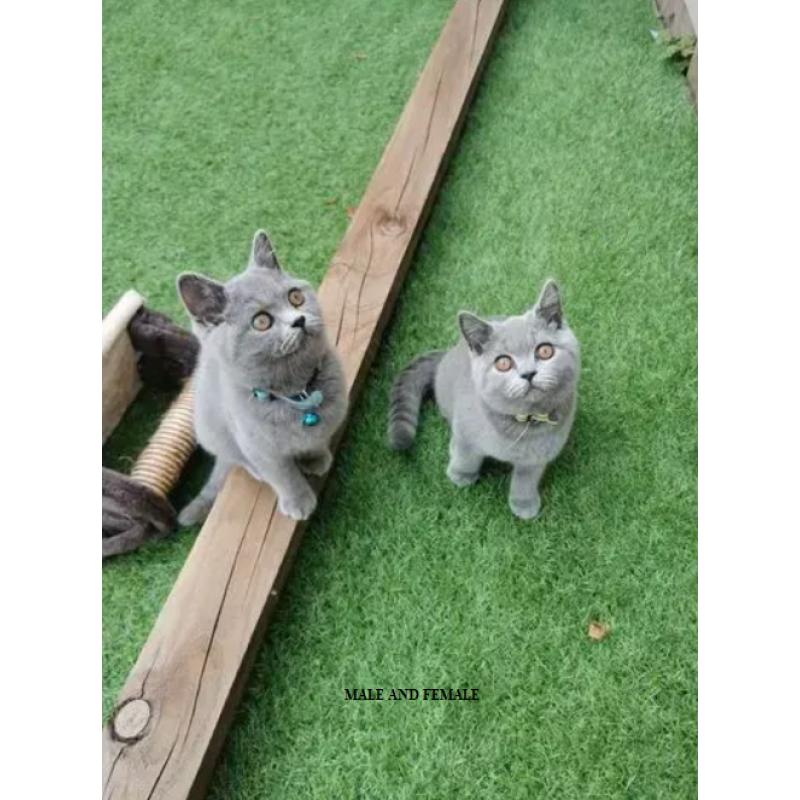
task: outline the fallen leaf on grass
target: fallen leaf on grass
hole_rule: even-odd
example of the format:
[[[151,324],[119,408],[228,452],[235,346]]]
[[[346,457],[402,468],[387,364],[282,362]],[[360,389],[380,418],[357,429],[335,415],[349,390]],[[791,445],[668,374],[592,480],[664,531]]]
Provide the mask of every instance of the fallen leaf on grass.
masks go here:
[[[610,634],[611,630],[610,626],[605,623],[595,621],[591,621],[588,627],[588,637],[594,641],[602,641]]]
[[[358,52],[354,53],[354,58],[359,61],[363,61],[367,58],[367,54],[362,52]]]
[[[338,200],[338,198],[337,197],[333,197],[324,201],[325,205],[331,206],[336,204]]]

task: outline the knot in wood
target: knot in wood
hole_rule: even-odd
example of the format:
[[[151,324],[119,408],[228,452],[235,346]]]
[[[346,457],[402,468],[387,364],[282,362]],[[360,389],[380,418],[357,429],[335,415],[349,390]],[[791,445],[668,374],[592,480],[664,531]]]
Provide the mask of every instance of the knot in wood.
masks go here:
[[[386,211],[382,211],[379,216],[377,222],[377,226],[381,234],[390,237],[399,237],[406,229],[406,221],[400,216]]]
[[[141,738],[148,724],[151,714],[150,704],[145,700],[138,697],[125,702],[118,708],[113,717],[111,727],[115,739],[124,742],[132,742]]]

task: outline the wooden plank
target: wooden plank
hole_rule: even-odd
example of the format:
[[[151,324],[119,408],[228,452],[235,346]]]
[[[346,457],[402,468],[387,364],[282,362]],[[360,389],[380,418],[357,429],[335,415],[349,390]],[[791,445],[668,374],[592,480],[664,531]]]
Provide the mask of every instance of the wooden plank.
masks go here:
[[[303,526],[279,514],[273,491],[238,468],[230,474],[122,691],[116,712],[104,729],[104,797],[116,800],[177,799],[202,797],[260,640],[302,534]],[[458,0],[390,140],[318,292],[329,331],[343,360],[352,399],[363,381],[428,212],[449,151],[454,143],[506,0]]]
[[[697,0],[655,0],[656,9],[670,35],[676,38],[687,36],[697,38]],[[697,46],[690,60],[686,77],[692,102],[696,109],[698,108],[698,75]]]
[[[695,50],[690,61],[687,73],[687,81],[689,85],[690,94],[696,110],[699,106],[698,81],[698,48],[696,44]]]
[[[103,320],[102,329],[102,438],[104,443],[115,428],[141,387],[141,382],[137,368],[137,355],[131,343],[127,328],[133,316],[143,303],[143,299],[136,291],[128,290],[120,299]]]
[[[696,0],[655,0],[658,13],[671,36],[678,38],[684,36],[697,36],[697,5]]]

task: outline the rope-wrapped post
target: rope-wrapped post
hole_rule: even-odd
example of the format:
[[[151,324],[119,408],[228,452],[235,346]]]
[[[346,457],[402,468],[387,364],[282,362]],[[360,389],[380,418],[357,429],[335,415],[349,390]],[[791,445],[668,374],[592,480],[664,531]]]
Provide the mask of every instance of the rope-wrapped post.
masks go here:
[[[195,448],[196,444],[193,426],[193,384],[188,381],[163,418],[158,428],[136,461],[131,471],[130,479],[155,492],[163,497],[167,496],[177,483],[184,467]]]
[[[175,529],[177,522],[176,514],[167,497],[177,484],[182,471],[196,446],[193,424],[193,388],[190,380],[185,385],[162,419],[157,429],[137,459],[129,476],[107,469],[103,469],[103,558],[137,549],[146,539],[161,538]]]

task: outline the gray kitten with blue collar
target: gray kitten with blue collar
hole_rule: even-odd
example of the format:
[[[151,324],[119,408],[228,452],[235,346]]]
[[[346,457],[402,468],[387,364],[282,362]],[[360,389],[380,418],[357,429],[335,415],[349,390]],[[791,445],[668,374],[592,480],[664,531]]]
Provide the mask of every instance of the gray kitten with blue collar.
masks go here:
[[[331,463],[330,440],[347,415],[347,389],[341,363],[327,339],[320,308],[311,285],[282,271],[266,232],[256,231],[247,268],[224,284],[194,273],[180,274],[177,289],[192,319],[192,327],[200,342],[198,364],[193,378],[195,394],[194,423],[198,443],[216,458],[211,476],[199,495],[183,509],[178,518],[181,525],[198,524],[205,518],[231,466],[241,465],[257,479],[270,484],[277,494],[280,512],[295,519],[308,519],[316,505],[316,496],[304,474],[325,474]]]
[[[569,435],[575,415],[580,364],[580,344],[564,319],[559,288],[553,281],[547,281],[535,306],[524,315],[485,320],[465,311],[457,316],[463,339],[448,352],[436,351],[420,356],[399,374],[392,388],[388,434],[390,447],[399,450],[410,448],[416,435],[420,407],[425,394],[433,390],[439,408],[451,426],[450,456],[447,475],[458,486],[467,486],[477,481],[482,462],[487,456],[513,465],[509,503],[514,514],[525,519],[536,517],[540,510],[539,482],[547,465],[560,453]]]

